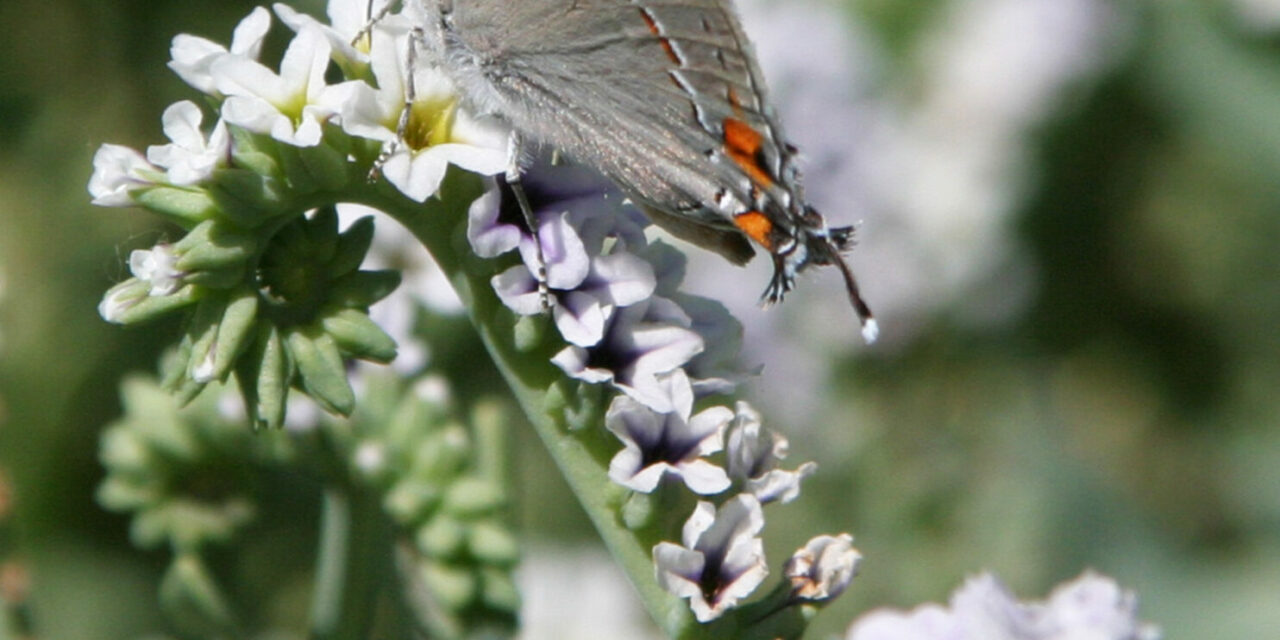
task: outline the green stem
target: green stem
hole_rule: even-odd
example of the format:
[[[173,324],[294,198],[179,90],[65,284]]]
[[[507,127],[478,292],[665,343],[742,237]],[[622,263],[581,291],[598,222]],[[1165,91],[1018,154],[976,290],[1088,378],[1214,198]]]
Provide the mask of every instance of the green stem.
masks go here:
[[[390,543],[380,505],[375,496],[352,488],[331,486],[324,493],[315,586],[311,607],[312,638],[319,640],[360,640],[367,637],[372,623],[378,587],[385,578],[382,571],[390,564],[387,555]]]
[[[451,169],[437,197],[422,205],[408,201],[382,184],[369,187],[364,202],[393,216],[427,247],[469,310],[474,323],[495,362],[568,483],[596,527],[605,544],[634,585],[651,616],[671,638],[705,638],[705,630],[693,620],[686,603],[661,589],[655,581],[651,550],[657,540],[625,528],[618,513],[627,492],[607,480],[608,462],[619,445],[601,428],[570,432],[561,411],[549,411],[548,388],[565,377],[548,359],[561,345],[558,340],[542,340],[541,344],[521,350],[515,342],[515,317],[500,304],[488,280],[507,262],[480,259],[471,252],[466,236],[467,208],[484,189],[480,178]],[[602,425],[602,414],[596,421]]]

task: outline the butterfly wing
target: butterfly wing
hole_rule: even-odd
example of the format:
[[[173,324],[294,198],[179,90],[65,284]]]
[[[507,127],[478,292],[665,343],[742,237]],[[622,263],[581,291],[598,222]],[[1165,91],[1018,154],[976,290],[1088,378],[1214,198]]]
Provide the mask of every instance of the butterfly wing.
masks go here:
[[[715,249],[735,262],[744,262],[754,252],[731,220],[734,207],[744,211],[765,190],[779,190],[777,177],[788,170],[789,156],[766,112],[763,82],[736,16],[725,0],[690,0],[662,4],[625,0],[474,0],[455,3],[444,36],[444,64],[475,108],[502,116],[526,136],[551,145],[606,174],[655,215],[655,221],[693,242]]]

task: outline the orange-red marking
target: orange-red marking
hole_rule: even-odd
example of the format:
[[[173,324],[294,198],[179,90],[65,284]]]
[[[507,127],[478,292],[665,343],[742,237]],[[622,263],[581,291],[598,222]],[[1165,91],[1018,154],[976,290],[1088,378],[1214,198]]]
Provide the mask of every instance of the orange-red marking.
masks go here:
[[[677,53],[667,37],[662,34],[659,26],[656,20],[646,8],[640,8],[639,10],[650,31],[658,38],[660,43],[670,60],[675,64],[682,66],[683,62]]]
[[[752,210],[734,216],[733,221],[735,225],[747,235],[766,249],[772,251],[773,243],[770,235],[773,229],[773,224],[764,214],[758,211]]]
[[[760,154],[763,141],[763,137],[748,124],[736,118],[728,117],[723,120],[723,134],[726,153],[737,165],[747,173],[754,183],[767,187],[772,186],[775,182],[766,167],[762,166]]]

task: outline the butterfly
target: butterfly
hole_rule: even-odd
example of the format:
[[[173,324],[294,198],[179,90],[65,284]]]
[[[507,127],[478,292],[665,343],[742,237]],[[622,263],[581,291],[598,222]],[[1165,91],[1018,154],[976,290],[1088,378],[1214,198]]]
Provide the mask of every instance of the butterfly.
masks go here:
[[[761,248],[770,255],[775,270],[762,298],[767,304],[778,303],[795,285],[797,275],[814,266],[836,266],[868,343],[878,336],[878,326],[843,255],[853,246],[853,227],[833,227],[805,200],[794,146],[788,143],[768,98],[764,78],[730,0],[404,0],[414,13],[425,56],[453,80],[471,111],[500,118],[512,127],[510,183],[519,187],[519,148],[525,140],[547,145],[613,180],[654,222],[676,236],[714,251],[736,264],[745,264]]]

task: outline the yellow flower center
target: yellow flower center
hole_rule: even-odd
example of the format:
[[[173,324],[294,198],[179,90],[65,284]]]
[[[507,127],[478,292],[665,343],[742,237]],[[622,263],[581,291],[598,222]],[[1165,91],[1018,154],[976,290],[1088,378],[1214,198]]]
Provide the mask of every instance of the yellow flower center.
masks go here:
[[[413,150],[419,151],[435,145],[450,142],[453,127],[456,120],[457,99],[452,97],[415,101],[410,108],[410,114],[403,141]]]

